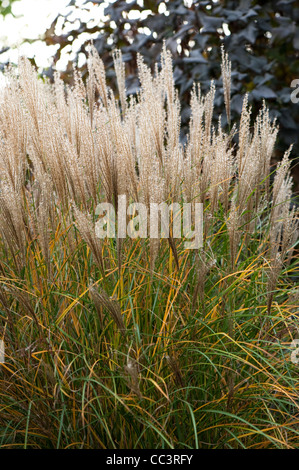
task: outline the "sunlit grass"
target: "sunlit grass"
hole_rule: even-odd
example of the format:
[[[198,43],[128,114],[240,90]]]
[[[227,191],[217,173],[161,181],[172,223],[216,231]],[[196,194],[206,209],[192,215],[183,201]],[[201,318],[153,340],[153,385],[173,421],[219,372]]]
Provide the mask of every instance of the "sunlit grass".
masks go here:
[[[77,75],[74,88],[66,90],[57,78],[54,86],[41,82],[27,60],[20,60],[20,73],[7,72],[9,86],[0,94],[0,338],[5,344],[5,363],[0,364],[0,448],[98,448],[102,449],[299,448],[299,401],[298,365],[291,361],[291,341],[298,338],[298,222],[295,208],[291,208],[290,149],[286,153],[270,185],[270,164],[277,131],[264,105],[252,129],[246,97],[240,119],[238,144],[232,141],[236,126],[230,134],[212,125],[214,84],[204,99],[194,87],[191,102],[190,132],[185,146],[180,143],[180,108],[174,86],[171,57],[163,48],[161,69],[154,78],[139,57],[141,91],[137,100],[126,101],[123,67],[120,54],[114,57],[118,74],[121,106],[107,89],[103,64],[92,49],[89,64],[90,80],[85,87]],[[97,203],[111,201],[117,213],[117,197],[123,194],[131,201],[158,202],[201,202],[203,206],[203,246],[199,249],[186,249],[183,239],[161,239],[158,246],[150,239],[96,239],[95,228]],[[226,71],[226,108],[229,113],[229,66]]]

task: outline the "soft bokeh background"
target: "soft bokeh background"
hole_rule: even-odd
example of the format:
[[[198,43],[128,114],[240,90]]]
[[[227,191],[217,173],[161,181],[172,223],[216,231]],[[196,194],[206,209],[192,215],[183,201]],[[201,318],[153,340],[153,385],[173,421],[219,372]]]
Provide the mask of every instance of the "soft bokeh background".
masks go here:
[[[97,23],[104,17],[104,9],[109,3],[109,1],[104,2],[100,5],[89,4],[88,10],[80,11],[80,7],[84,6],[85,0],[77,0],[74,2],[78,8],[74,11],[71,0],[16,0],[12,3],[7,0],[0,2],[3,9],[11,6],[11,13],[8,12],[5,16],[0,15],[0,50],[9,46],[10,49],[1,55],[1,63],[8,61],[17,63],[19,53],[25,55],[30,58],[34,58],[36,65],[43,68],[49,67],[53,63],[51,59],[59,47],[58,45],[51,46],[47,46],[43,39],[45,32],[51,25],[54,19],[60,14],[64,17],[68,15],[69,21],[74,21],[78,18]],[[75,55],[65,53],[64,58],[57,64],[57,68],[63,70],[66,65],[68,59],[74,59]],[[61,29],[58,24],[56,30],[57,34],[61,34]],[[83,37],[80,42],[85,40],[87,39]],[[76,48],[76,44],[74,44],[74,51]]]

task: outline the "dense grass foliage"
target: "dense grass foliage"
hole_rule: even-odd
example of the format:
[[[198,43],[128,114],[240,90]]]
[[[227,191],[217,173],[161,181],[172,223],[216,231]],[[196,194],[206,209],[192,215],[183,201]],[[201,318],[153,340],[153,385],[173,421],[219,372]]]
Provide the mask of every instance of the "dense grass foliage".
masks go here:
[[[231,113],[233,120],[238,120],[241,111],[243,94],[250,92],[249,99],[254,117],[256,116],[263,98],[267,99],[271,117],[276,117],[280,128],[275,150],[275,159],[280,161],[286,147],[293,143],[294,147],[290,157],[294,159],[293,172],[297,191],[299,182],[298,167],[295,163],[299,150],[298,126],[299,122],[298,105],[291,100],[292,82],[299,77],[299,10],[297,1],[265,0],[261,2],[254,0],[239,1],[235,0],[140,0],[136,1],[116,0],[106,5],[101,1],[90,0],[79,6],[73,1],[64,14],[59,14],[45,33],[44,40],[46,44],[54,46],[56,51],[50,68],[45,73],[52,78],[56,66],[64,67],[63,78],[71,84],[73,80],[73,69],[70,62],[63,65],[60,59],[68,56],[81,66],[82,76],[86,76],[87,68],[86,59],[89,41],[92,36],[96,49],[104,62],[110,86],[117,88],[111,53],[114,48],[121,48],[128,73],[127,84],[130,93],[137,93],[138,85],[136,53],[140,52],[149,68],[159,59],[164,39],[173,55],[175,83],[179,91],[182,110],[182,130],[187,131],[190,110],[189,99],[194,81],[200,81],[203,93],[208,92],[212,77],[219,85],[216,89],[215,104],[216,115],[223,112],[224,102],[220,81],[218,82],[221,57],[221,44],[229,54],[233,69]],[[83,18],[95,18],[103,10],[101,21],[87,21]],[[74,18],[82,18],[74,23]]]
[[[121,54],[116,51],[114,58],[119,87],[119,101],[106,89],[104,67],[93,48],[89,58],[89,80],[85,88],[79,76],[73,89],[66,88],[57,76],[53,86],[39,80],[28,62],[21,59],[18,76],[12,69],[6,72],[6,88],[1,91],[0,134],[0,335],[6,346],[5,363],[0,365],[0,448],[295,448],[299,447],[298,366],[290,358],[292,340],[298,338],[298,293],[296,272],[298,228],[297,215],[291,203],[288,151],[270,182],[270,162],[277,132],[264,105],[253,126],[245,96],[240,122],[227,131],[211,127],[215,89],[213,83],[207,97],[201,98],[199,88],[194,87],[191,102],[192,114],[188,141],[184,147],[180,142],[180,104],[173,84],[171,59],[165,48],[154,78],[139,57],[140,94],[137,100],[126,98]],[[145,202],[202,202],[204,206],[204,241],[201,250],[186,250],[183,239],[98,239],[95,234],[96,206],[101,201],[113,202],[117,211],[117,196],[122,194],[130,200]],[[228,118],[230,113],[230,63],[223,52],[222,70]],[[232,135],[239,133],[239,147],[232,145]]]

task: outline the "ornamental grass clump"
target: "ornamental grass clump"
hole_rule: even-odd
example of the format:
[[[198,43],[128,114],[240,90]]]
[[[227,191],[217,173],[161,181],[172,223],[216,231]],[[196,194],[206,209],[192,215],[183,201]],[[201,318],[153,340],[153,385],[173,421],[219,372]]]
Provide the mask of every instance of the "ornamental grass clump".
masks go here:
[[[20,58],[18,69],[8,68],[5,73],[5,85],[0,91],[0,337],[5,346],[5,362],[0,365],[0,448],[299,448],[298,364],[291,360],[291,342],[298,338],[298,213],[292,201],[289,148],[276,170],[270,165],[278,129],[264,102],[254,123],[246,95],[239,121],[223,127],[221,117],[212,116],[216,89],[212,81],[208,95],[202,96],[199,84],[194,84],[190,99],[191,111],[188,136],[184,145],[180,138],[180,99],[174,84],[171,54],[164,47],[160,64],[156,64],[153,74],[138,55],[140,89],[136,96],[127,96],[124,65],[120,50],[113,54],[118,90],[115,94],[106,84],[105,69],[95,49],[91,45],[88,62],[88,77],[85,83],[75,69],[73,86],[66,86],[57,73],[53,85],[40,78],[27,59]],[[122,196],[149,209],[151,204],[203,204],[203,239],[201,248],[188,249],[171,227],[168,238],[116,236],[99,239],[96,231],[98,203],[111,203],[117,217],[120,210],[119,202]],[[223,50],[222,74],[227,120],[230,124],[231,63]]]

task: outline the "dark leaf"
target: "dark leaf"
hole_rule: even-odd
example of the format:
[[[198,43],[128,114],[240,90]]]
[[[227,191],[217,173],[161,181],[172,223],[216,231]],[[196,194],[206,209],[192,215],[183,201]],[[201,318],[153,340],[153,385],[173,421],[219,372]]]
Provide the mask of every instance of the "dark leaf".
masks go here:
[[[188,57],[183,58],[183,62],[188,63],[193,63],[206,64],[207,62],[207,61],[202,55],[198,49],[197,50],[193,50],[190,52],[190,56]]]
[[[262,87],[255,88],[251,93],[253,97],[257,100],[268,99],[272,99],[277,98],[277,96],[275,92],[270,88],[266,86],[260,86]]]

